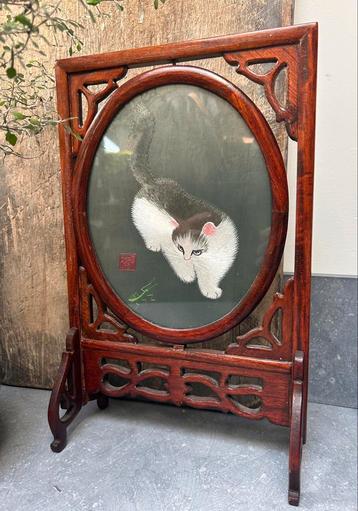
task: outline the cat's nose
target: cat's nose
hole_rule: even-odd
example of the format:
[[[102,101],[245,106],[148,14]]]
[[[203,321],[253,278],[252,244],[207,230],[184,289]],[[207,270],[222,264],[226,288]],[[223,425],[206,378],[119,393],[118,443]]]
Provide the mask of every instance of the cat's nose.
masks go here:
[[[184,256],[184,258],[187,262],[188,261],[191,259],[191,256],[188,257]]]

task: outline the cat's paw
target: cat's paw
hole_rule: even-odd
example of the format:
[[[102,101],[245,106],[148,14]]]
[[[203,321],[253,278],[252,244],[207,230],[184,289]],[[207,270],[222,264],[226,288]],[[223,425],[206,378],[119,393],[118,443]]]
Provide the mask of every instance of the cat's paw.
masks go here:
[[[190,283],[194,281],[195,279],[195,273],[191,274],[187,274],[183,275],[183,274],[178,275],[181,280],[185,283]]]
[[[208,298],[212,299],[216,299],[221,297],[220,296],[222,295],[222,289],[218,287],[214,287],[214,288],[201,289],[202,294]]]
[[[159,252],[161,250],[161,246],[153,242],[149,242],[151,243],[146,243],[146,248],[150,250],[151,251],[155,252]]]

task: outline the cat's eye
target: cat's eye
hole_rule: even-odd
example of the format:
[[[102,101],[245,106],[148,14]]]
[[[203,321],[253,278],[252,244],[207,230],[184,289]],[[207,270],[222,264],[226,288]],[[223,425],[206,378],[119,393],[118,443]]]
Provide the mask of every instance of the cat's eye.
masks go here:
[[[177,247],[180,252],[184,253],[184,250],[182,246],[180,245],[177,246]]]
[[[193,255],[198,256],[202,254],[203,250],[199,249],[197,250],[193,250],[192,253]]]

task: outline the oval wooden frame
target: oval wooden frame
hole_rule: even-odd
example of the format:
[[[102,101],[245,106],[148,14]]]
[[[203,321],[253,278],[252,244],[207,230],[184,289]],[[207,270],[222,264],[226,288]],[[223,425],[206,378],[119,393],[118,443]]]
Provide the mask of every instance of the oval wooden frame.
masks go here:
[[[160,67],[143,73],[127,81],[113,93],[92,124],[83,140],[74,171],[72,203],[75,231],[80,257],[90,277],[91,282],[103,300],[121,320],[136,330],[155,339],[173,344],[185,344],[207,340],[224,333],[243,320],[261,300],[271,284],[281,260],[286,237],[288,216],[288,191],[285,167],[277,142],[266,120],[258,108],[239,88],[215,73],[193,66],[175,66]],[[121,300],[105,277],[98,262],[89,233],[87,218],[87,202],[88,182],[97,148],[107,127],[123,106],[137,95],[153,88],[165,85],[182,83],[199,86],[212,92],[229,102],[240,114],[252,132],[263,154],[270,179],[272,202],[271,233],[260,270],[247,293],[234,309],[221,318],[212,323],[199,327],[187,329],[174,329],[157,325],[136,314]]]

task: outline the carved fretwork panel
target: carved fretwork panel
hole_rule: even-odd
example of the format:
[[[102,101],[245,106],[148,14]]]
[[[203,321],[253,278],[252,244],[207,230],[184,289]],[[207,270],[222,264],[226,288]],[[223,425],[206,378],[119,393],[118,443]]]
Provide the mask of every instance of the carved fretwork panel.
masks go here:
[[[70,78],[70,108],[71,116],[70,120],[72,131],[72,149],[73,155],[77,155],[81,142],[97,113],[100,103],[105,99],[118,87],[117,82],[123,78],[128,70],[125,66],[120,68],[84,73],[72,74]],[[103,87],[98,86],[103,85]]]
[[[128,327],[119,321],[103,302],[94,288],[88,281],[86,270],[82,267],[80,269],[80,285],[81,307],[81,319],[82,333],[84,337],[95,339],[129,342],[136,342],[135,337],[127,333]]]
[[[245,76],[249,79],[263,86],[268,101],[275,112],[277,122],[285,122],[286,127],[288,134],[293,140],[297,140],[297,107],[298,53],[297,45],[279,46],[281,47],[262,48],[259,50],[248,50],[224,54],[225,59],[231,66],[237,66],[236,72]],[[287,83],[286,104],[282,105],[278,99],[275,89],[275,85],[279,75],[286,67],[287,73]],[[269,69],[262,73],[257,71],[255,67],[258,64],[272,64]]]
[[[286,284],[283,293],[275,293],[272,304],[267,310],[263,319],[262,325],[249,331],[242,335],[237,336],[237,343],[230,344],[225,352],[234,355],[240,355],[253,356],[259,358],[269,358],[283,360],[290,360],[292,347],[291,337],[292,333],[292,311],[293,289],[294,280],[291,277]],[[280,338],[272,332],[272,321],[276,314],[281,314],[281,333]]]
[[[276,293],[271,304],[263,318],[262,325],[236,337],[237,342],[228,345],[226,353],[232,355],[242,355],[279,360],[290,360],[292,347],[291,343],[292,323],[293,280],[291,277],[286,284],[283,293]],[[87,338],[106,340],[116,340],[124,342],[138,342],[137,338],[127,332],[129,327],[121,322],[102,300],[92,284],[89,283],[85,269],[81,266],[80,271],[81,323],[83,336]],[[280,334],[274,334],[273,319],[279,314]],[[185,351],[185,345],[174,345],[173,349],[177,351]],[[153,345],[144,338],[141,344]]]
[[[285,408],[288,402],[288,387],[289,375],[283,372],[275,377],[275,386],[271,384],[272,374],[268,371],[256,371],[241,367],[239,363],[232,367],[183,359],[173,348],[160,348],[160,363],[154,355],[145,355],[146,348],[136,345],[134,354],[132,349],[128,352],[124,343],[119,351],[111,352],[84,348],[84,362],[87,374],[86,389],[90,396],[100,393],[110,397],[119,397],[142,398],[172,404],[197,408],[218,410],[253,419],[262,419],[266,417],[274,423],[287,424],[288,418]],[[187,350],[189,359],[192,350]]]

